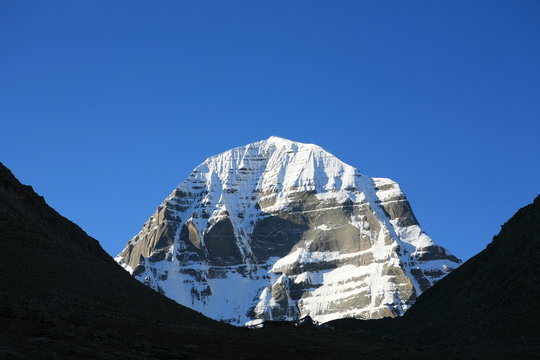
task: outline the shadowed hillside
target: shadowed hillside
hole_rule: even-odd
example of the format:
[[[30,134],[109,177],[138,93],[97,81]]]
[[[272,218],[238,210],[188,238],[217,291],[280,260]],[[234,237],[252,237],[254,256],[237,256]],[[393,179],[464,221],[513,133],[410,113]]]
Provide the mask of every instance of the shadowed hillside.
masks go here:
[[[363,329],[375,334],[384,334],[401,339],[405,336],[410,339],[410,343],[427,345],[433,348],[491,358],[536,359],[540,358],[540,270],[538,264],[538,257],[540,253],[540,195],[529,205],[519,210],[502,228],[500,232],[484,250],[469,260],[420,296],[415,305],[401,318],[361,322],[350,319],[338,320],[328,324],[337,329]]]

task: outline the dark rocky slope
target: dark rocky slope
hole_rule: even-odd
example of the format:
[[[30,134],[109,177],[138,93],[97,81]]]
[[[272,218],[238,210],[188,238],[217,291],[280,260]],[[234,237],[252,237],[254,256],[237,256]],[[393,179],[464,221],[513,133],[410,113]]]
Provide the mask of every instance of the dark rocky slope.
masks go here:
[[[336,329],[363,329],[375,334],[381,334],[400,339],[408,338],[410,343],[428,345],[434,348],[485,358],[520,359],[540,359],[540,271],[539,267],[540,241],[540,195],[529,205],[519,210],[502,228],[500,232],[486,248],[421,295],[414,306],[402,318],[361,322],[350,319],[338,320],[328,324]]]
[[[30,187],[20,184],[7,168],[0,164],[0,359],[235,359],[316,358],[419,359],[448,358],[364,333],[359,340],[358,334],[321,328],[272,327],[259,330],[236,328],[211,320],[168,299],[135,280],[107,255],[97,241],[48,206]]]

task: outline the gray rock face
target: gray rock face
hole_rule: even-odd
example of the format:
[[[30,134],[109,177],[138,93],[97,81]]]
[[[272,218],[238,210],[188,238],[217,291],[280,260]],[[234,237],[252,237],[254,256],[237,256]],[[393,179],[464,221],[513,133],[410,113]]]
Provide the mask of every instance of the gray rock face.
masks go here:
[[[317,146],[273,137],[267,140],[236,148],[208,159],[193,171],[158,208],[141,230],[115,259],[139,280],[169,297],[210,317],[240,325],[265,320],[295,320],[308,315],[316,321],[323,322],[343,317],[374,318],[400,315],[413,304],[419,294],[460,264],[460,260],[434,243],[421,229],[406,198],[396,183],[388,179],[367,177]]]

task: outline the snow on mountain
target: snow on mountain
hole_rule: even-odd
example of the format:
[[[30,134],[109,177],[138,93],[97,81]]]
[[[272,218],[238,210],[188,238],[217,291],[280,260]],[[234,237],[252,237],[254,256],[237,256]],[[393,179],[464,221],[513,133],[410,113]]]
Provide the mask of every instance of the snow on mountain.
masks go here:
[[[276,137],[233,149],[209,158],[201,164],[170,194],[115,260],[137,279],[181,304],[192,308],[210,317],[239,325],[265,320],[293,320],[308,315],[320,323],[347,316],[368,319],[402,315],[414,302],[418,295],[460,264],[460,260],[435,243],[423,232],[398,184],[388,179],[367,177],[316,145],[299,143]]]

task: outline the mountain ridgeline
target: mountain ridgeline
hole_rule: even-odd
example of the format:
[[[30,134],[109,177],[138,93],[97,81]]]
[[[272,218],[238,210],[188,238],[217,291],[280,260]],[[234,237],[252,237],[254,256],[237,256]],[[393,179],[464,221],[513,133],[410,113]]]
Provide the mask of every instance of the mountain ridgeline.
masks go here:
[[[139,232],[115,260],[140,281],[181,304],[194,309],[207,316],[237,325],[252,324],[269,320],[296,320],[307,315],[320,322],[349,317],[372,319],[402,315],[416,300],[419,295],[459,265],[460,261],[445,249],[435,244],[421,228],[398,184],[386,178],[373,178],[361,173],[318,146],[272,137],[266,140],[233,149],[209,158],[195,169],[162,203]]]

